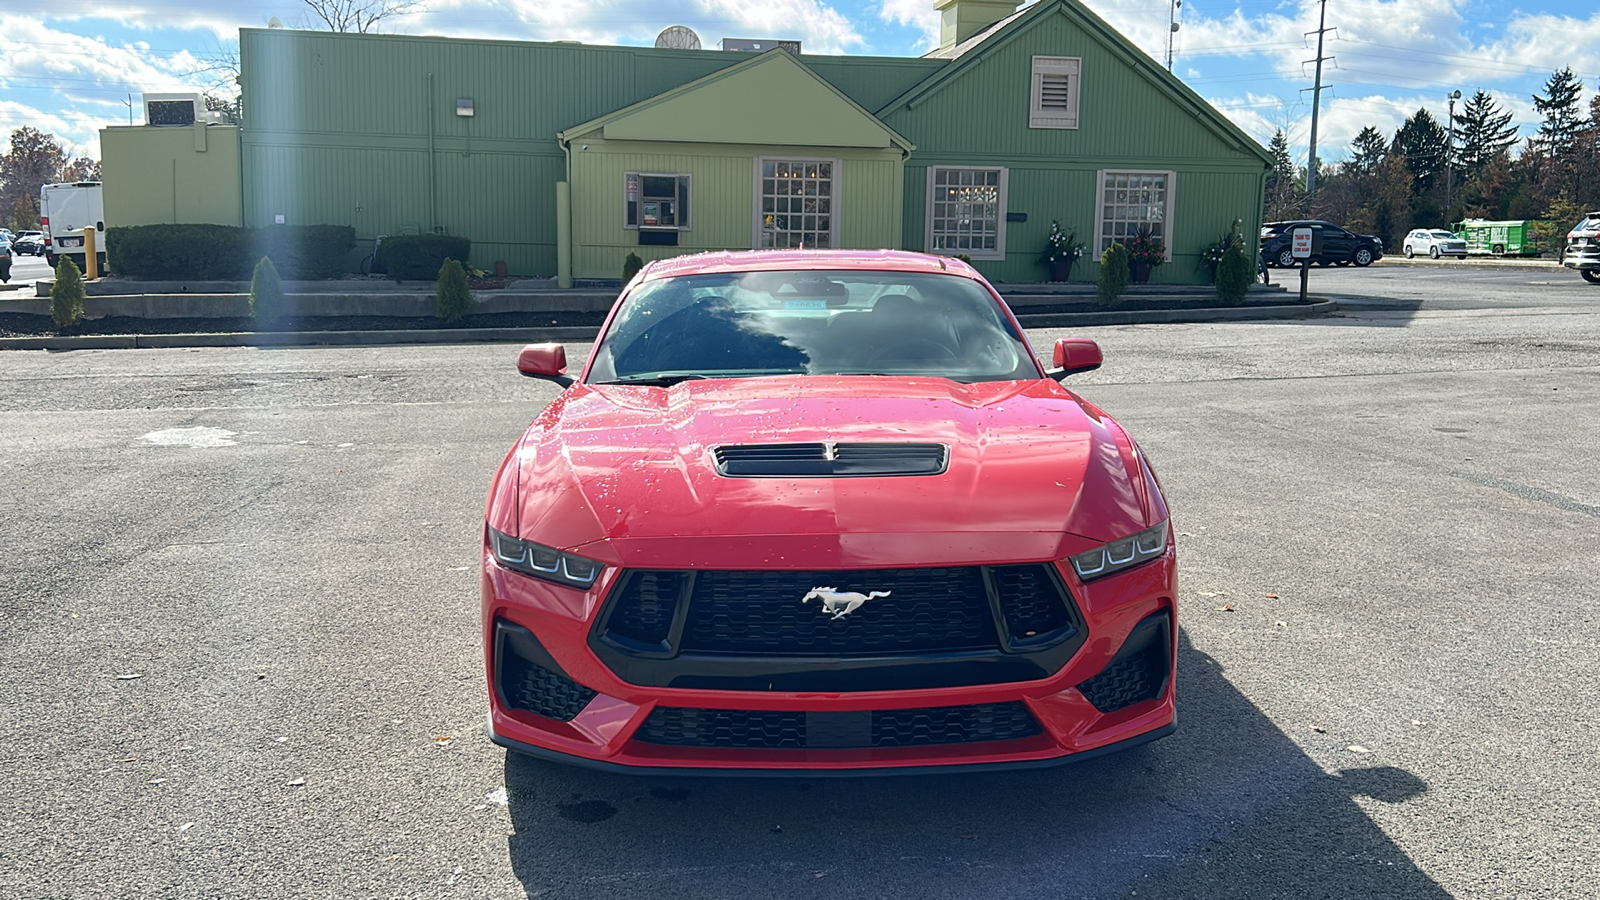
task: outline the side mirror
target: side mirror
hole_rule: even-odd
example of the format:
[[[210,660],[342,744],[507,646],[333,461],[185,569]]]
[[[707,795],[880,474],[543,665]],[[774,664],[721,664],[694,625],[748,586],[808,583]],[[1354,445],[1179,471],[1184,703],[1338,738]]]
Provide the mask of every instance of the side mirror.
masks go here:
[[[550,380],[564,387],[572,385],[575,381],[565,374],[567,363],[565,349],[561,343],[527,345],[518,354],[517,365],[518,371],[525,376]]]
[[[1047,376],[1059,382],[1067,376],[1097,369],[1102,365],[1103,359],[1101,350],[1093,339],[1083,338],[1063,338],[1056,341],[1053,353],[1053,368],[1046,371]]]

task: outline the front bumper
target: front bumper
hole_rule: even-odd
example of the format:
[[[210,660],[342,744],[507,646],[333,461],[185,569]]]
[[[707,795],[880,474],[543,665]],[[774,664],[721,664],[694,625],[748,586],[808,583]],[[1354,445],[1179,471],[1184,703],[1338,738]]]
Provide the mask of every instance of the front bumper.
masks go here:
[[[482,586],[491,739],[510,749],[585,766],[634,772],[836,773],[913,772],[949,766],[999,768],[1054,765],[1135,745],[1168,734],[1175,724],[1175,665],[1174,552],[1165,557],[1092,583],[1071,586],[1084,614],[1088,637],[1055,673],[1029,681],[953,685],[913,690],[829,691],[723,690],[642,685],[622,680],[594,650],[591,632],[613,580],[583,594],[504,571],[485,558]]]

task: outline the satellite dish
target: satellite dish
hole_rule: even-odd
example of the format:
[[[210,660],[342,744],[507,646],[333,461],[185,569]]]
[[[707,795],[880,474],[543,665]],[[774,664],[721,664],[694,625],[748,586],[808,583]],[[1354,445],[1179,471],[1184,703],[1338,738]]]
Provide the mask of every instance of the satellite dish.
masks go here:
[[[267,25],[269,29],[282,29],[282,22],[278,17],[273,16],[269,18]]]
[[[654,47],[664,49],[676,49],[699,50],[702,46],[698,35],[687,26],[675,25],[667,28],[660,32],[655,41]]]

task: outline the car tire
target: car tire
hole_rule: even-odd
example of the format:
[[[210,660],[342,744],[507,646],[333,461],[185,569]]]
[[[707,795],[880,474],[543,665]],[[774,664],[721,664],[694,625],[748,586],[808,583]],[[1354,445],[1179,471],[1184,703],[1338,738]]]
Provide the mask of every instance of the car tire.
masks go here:
[[[1579,270],[1581,276],[1588,282],[1592,284],[1600,284],[1600,270],[1586,269]]]
[[[1492,251],[1495,255],[1503,255],[1505,251],[1504,250],[1504,245],[1497,244],[1493,246]]]
[[[1437,260],[1440,256],[1440,252],[1436,244],[1435,246],[1430,247],[1429,252],[1430,258]]]
[[[1369,265],[1373,262],[1374,256],[1373,251],[1367,247],[1360,247],[1355,250],[1353,257],[1354,264],[1359,267],[1365,267]]]
[[[1406,259],[1413,259],[1415,254],[1411,245],[1407,244],[1404,248],[1404,255]]]
[[[1290,248],[1286,248],[1277,253],[1277,264],[1279,267],[1288,268],[1294,267],[1296,261]]]

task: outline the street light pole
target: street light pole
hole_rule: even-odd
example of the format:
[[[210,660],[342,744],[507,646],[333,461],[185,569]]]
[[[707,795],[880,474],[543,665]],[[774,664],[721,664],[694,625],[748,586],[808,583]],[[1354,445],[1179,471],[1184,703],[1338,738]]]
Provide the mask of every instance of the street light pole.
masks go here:
[[[1453,166],[1454,144],[1453,136],[1454,116],[1453,112],[1455,103],[1462,97],[1462,92],[1458,89],[1451,92],[1448,96],[1448,137],[1445,158],[1445,164],[1447,173],[1445,207],[1446,227],[1450,227],[1451,209],[1451,200],[1453,188]]]

